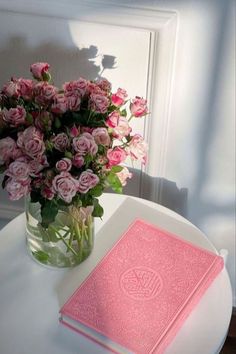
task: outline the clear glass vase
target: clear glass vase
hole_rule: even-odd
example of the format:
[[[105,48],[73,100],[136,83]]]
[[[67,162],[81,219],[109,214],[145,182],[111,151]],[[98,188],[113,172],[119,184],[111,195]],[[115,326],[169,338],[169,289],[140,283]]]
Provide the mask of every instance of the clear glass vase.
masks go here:
[[[94,243],[94,219],[91,214],[91,207],[83,208],[72,205],[59,210],[54,222],[53,222],[46,228],[41,225],[41,221],[40,204],[31,202],[27,199],[25,203],[26,221],[26,238],[28,250],[35,260],[45,265],[58,268],[71,267],[78,265],[86,259],[92,251]]]

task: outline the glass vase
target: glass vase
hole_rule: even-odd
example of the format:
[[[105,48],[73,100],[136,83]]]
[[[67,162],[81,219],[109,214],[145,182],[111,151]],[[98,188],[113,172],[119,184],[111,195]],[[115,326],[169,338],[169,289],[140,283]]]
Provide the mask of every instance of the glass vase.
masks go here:
[[[27,199],[25,203],[26,221],[26,240],[28,249],[33,258],[42,264],[53,267],[61,268],[68,267],[73,267],[84,261],[92,251],[94,243],[94,219],[91,214],[92,212],[91,207],[82,208],[71,205],[63,208],[59,210],[54,221],[46,228],[42,226],[41,219],[40,204],[31,202]]]

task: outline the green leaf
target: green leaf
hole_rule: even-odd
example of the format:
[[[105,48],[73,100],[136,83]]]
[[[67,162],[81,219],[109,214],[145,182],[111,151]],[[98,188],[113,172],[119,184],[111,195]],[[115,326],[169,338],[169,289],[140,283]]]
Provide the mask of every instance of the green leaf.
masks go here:
[[[110,172],[107,177],[107,180],[111,188],[117,193],[122,193],[122,185],[118,177],[115,173],[111,172]]]
[[[119,194],[122,194],[123,190],[122,185],[120,186],[111,186],[111,187],[114,191],[115,192]]]
[[[68,203],[61,199],[58,199],[57,204],[59,204],[57,205],[61,207],[68,206]]]
[[[82,206],[82,202],[81,197],[78,193],[73,197],[72,201],[72,205],[74,205],[78,208]]]
[[[33,122],[33,116],[29,113],[27,111],[26,120],[29,124],[32,124]]]
[[[42,221],[41,225],[46,228],[50,225],[49,224],[53,222],[58,212],[58,206],[55,202],[55,201],[46,200],[42,206],[41,204],[41,213]]]
[[[111,171],[115,173],[121,172],[123,170],[123,166],[122,166],[116,165],[118,166],[112,166]]]
[[[48,140],[45,142],[46,149],[51,152],[53,149],[53,143]]]
[[[95,198],[94,201],[93,206],[94,204],[94,209],[92,215],[94,217],[102,217],[102,216],[104,212],[103,208],[102,207],[99,203],[98,199]]]
[[[50,82],[51,80],[51,76],[49,72],[43,72],[42,75],[43,81],[45,81]]]
[[[80,199],[82,203],[82,206],[85,207],[91,205],[93,205],[94,201],[93,195],[92,197],[89,193],[85,193],[87,194],[82,194],[80,195]]]
[[[95,197],[98,197],[102,195],[104,188],[102,185],[99,184],[97,185],[93,188],[90,190],[90,194]]]
[[[98,147],[98,153],[102,155],[105,153],[105,149],[106,149],[104,145],[99,144]]]
[[[125,116],[127,116],[127,112],[126,109],[124,109],[120,112],[121,116],[127,117]]]
[[[69,151],[65,151],[65,157],[71,159],[73,158],[73,154]]]
[[[56,117],[54,123],[56,128],[59,129],[61,127],[61,123],[58,117]]]
[[[85,168],[87,169],[92,161],[93,161],[93,156],[89,154],[87,154],[84,158]]]
[[[57,235],[54,229],[49,226],[49,228],[47,230],[48,237],[50,242],[56,242],[60,241],[60,239]],[[54,226],[57,227],[59,226]]]
[[[40,262],[46,264],[49,258],[49,255],[48,254],[44,252],[39,250],[39,251],[32,252],[33,256]]]

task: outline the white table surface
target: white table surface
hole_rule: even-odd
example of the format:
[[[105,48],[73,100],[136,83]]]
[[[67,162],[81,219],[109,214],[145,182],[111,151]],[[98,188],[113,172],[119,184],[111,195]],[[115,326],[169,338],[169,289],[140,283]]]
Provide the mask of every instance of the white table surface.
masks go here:
[[[178,234],[194,243],[213,251],[216,251],[203,233],[184,218],[166,208],[145,200],[129,197],[129,201],[138,201],[134,207],[120,209],[121,215],[114,225],[110,225],[110,235],[104,234],[103,229],[108,229],[110,217],[127,198],[125,195],[104,194],[100,199],[105,211],[105,214],[102,221],[98,219],[95,224],[96,234],[95,246],[92,255],[81,265],[72,269],[66,269],[60,270],[47,268],[36,263],[28,254],[25,245],[25,215],[21,214],[4,227],[0,232],[0,354],[103,354],[110,352],[59,323],[59,310],[65,300],[75,289],[94,265],[94,260],[105,251],[112,239],[114,233],[121,233],[135,217],[142,217],[151,222]],[[227,332],[232,309],[232,293],[227,271],[224,269],[215,280],[188,318],[167,350],[165,354],[214,354],[219,352]]]

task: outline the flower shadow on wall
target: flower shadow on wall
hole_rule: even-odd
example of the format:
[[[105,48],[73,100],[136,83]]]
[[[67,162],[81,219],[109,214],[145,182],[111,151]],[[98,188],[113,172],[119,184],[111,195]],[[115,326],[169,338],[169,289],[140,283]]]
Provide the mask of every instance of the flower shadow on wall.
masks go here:
[[[28,46],[25,38],[15,36],[15,37],[10,38],[6,47],[0,49],[1,74],[0,85],[2,86],[11,76],[24,77],[30,77],[28,69],[33,62],[43,61],[44,62],[49,62],[52,68],[52,74],[55,84],[60,86],[65,80],[69,81],[83,76],[85,79],[92,80],[99,78],[107,70],[116,69],[116,57],[109,54],[103,54],[100,61],[100,65],[95,63],[99,50],[97,46],[91,45],[87,48],[72,47],[68,48],[57,42],[51,42],[43,43],[36,47],[32,48]]]
[[[188,218],[188,194],[189,192],[187,188],[179,188],[176,183],[172,181],[165,178],[160,177],[156,177],[150,176],[144,172],[134,168],[129,168],[129,170],[132,175],[132,183],[128,183],[124,186],[123,190],[123,194],[134,196],[136,197],[140,195],[144,199],[152,201],[170,209],[181,215],[186,218]],[[140,180],[142,185],[140,189],[140,187]],[[108,190],[108,192],[112,192],[112,190]]]

